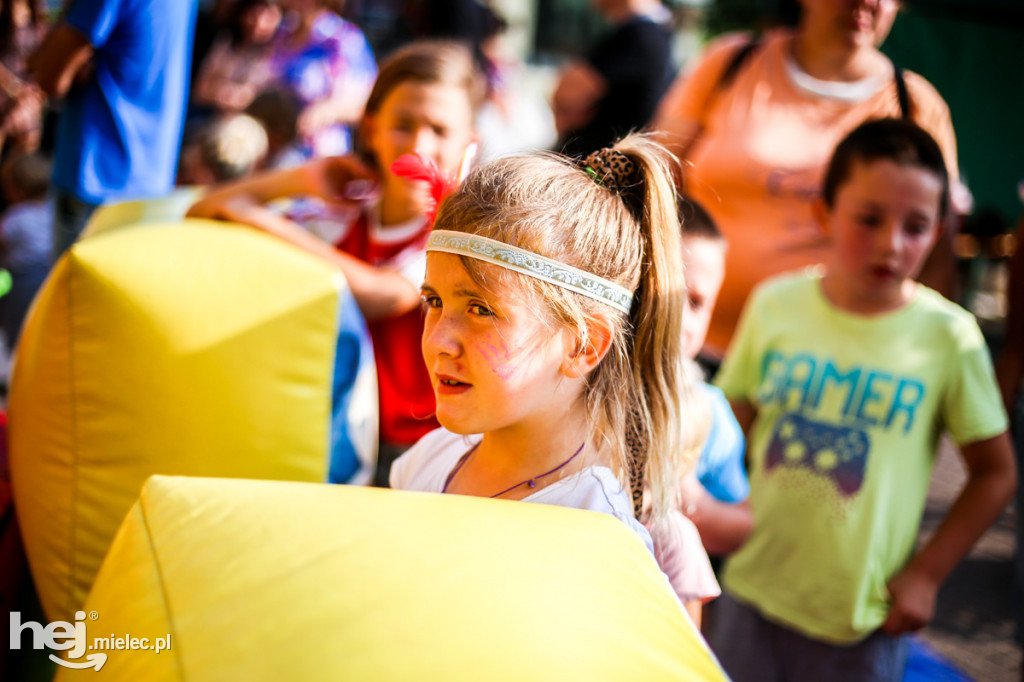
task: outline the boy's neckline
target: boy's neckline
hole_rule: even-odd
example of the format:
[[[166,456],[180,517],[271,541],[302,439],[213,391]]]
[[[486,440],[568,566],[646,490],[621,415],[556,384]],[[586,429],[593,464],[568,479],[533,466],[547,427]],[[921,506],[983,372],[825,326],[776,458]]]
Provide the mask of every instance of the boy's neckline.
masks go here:
[[[909,299],[894,307],[874,312],[868,312],[849,308],[832,299],[827,292],[824,284],[826,272],[825,268],[821,268],[812,274],[814,281],[816,294],[824,305],[832,312],[862,321],[870,322],[886,320],[902,313],[914,306],[920,299],[923,286],[919,282],[913,281],[913,292]]]

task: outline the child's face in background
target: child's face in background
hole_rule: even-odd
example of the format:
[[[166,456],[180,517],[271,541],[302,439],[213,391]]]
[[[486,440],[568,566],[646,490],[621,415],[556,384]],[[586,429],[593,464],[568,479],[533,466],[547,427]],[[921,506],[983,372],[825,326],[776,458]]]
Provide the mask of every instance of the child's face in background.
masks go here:
[[[703,346],[715,304],[725,276],[725,263],[724,242],[703,237],[683,236],[683,257],[685,280],[687,293],[686,304],[683,320],[683,340],[684,352],[689,359],[695,358]]]
[[[865,161],[855,160],[846,181],[837,189],[833,207],[824,209],[823,218],[833,240],[831,258],[825,280],[826,293],[839,306],[854,312],[877,313],[897,308],[910,301],[915,289],[913,278],[919,273],[938,235],[943,181],[933,173],[920,167],[899,165],[887,160]]]
[[[379,110],[368,117],[364,124],[368,126],[367,144],[377,161],[382,178],[384,192],[407,196],[422,189],[422,184],[392,175],[390,169],[393,162],[403,154],[417,152],[433,160],[443,172],[452,175],[457,173],[467,148],[474,138],[474,118],[468,95],[463,88],[445,84],[428,84],[406,81],[394,88],[384,99]]]
[[[423,293],[426,309],[422,349],[437,401],[437,418],[446,429],[461,434],[483,433],[512,428],[528,428],[530,424],[547,423],[564,415],[577,399],[582,389],[582,379],[568,379],[562,372],[563,364],[575,347],[567,330],[562,333],[545,323],[536,307],[515,296],[483,292],[471,278],[456,254],[428,253]],[[488,278],[499,270],[498,266],[484,264],[483,269]]]
[[[242,32],[250,44],[258,45],[268,43],[274,36],[280,24],[282,17],[280,8],[272,4],[256,4],[248,9],[241,17]]]
[[[15,0],[12,3],[12,23],[17,27],[23,27],[28,25],[31,21],[31,11],[27,0]]]

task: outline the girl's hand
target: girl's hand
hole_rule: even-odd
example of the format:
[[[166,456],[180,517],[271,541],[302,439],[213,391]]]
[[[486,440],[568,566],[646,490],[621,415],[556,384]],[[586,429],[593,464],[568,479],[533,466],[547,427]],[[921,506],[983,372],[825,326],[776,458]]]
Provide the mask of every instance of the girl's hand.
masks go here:
[[[377,181],[376,174],[355,155],[328,157],[315,160],[301,167],[306,194],[313,195],[330,202],[336,203],[356,205],[365,200]]]
[[[890,595],[890,610],[887,618],[881,627],[882,632],[891,636],[895,636],[920,630],[930,622],[934,614],[939,585],[923,573],[914,570],[912,566],[909,566],[890,580],[887,587]]]

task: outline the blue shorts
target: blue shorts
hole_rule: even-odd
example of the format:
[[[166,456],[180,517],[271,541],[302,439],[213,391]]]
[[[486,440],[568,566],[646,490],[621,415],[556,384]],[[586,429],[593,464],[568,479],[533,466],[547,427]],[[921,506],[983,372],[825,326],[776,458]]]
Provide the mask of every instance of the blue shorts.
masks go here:
[[[836,645],[809,638],[786,627],[767,620],[756,610],[724,594],[714,602],[708,642],[733,682],[898,682],[903,678],[910,646],[906,637],[893,637],[876,632],[860,642],[848,646]]]

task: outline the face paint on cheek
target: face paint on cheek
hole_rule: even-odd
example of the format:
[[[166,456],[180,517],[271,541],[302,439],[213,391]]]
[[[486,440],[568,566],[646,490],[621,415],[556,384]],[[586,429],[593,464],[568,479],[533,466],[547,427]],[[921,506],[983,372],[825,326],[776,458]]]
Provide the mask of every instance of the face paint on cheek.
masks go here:
[[[485,341],[476,345],[477,350],[480,354],[487,362],[491,370],[501,378],[506,380],[519,371],[517,366],[512,360],[510,351],[503,340],[498,340],[497,342]]]
[[[541,341],[537,342],[528,348],[524,347],[511,351],[503,340],[499,340],[495,343],[488,341],[477,345],[477,350],[490,366],[491,371],[504,380],[510,380],[522,372],[528,364],[530,359],[541,346]]]

